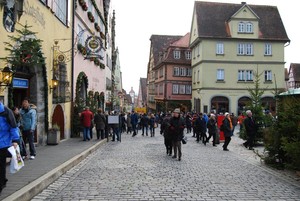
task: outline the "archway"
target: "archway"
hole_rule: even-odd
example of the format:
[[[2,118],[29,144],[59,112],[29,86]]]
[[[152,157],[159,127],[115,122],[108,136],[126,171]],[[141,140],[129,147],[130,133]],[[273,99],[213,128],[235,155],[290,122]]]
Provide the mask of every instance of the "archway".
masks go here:
[[[272,97],[263,97],[261,100],[262,105],[265,111],[271,112],[273,115],[276,111],[276,103],[274,98]]]
[[[52,125],[57,124],[59,126],[60,130],[60,139],[64,139],[65,137],[64,133],[65,127],[64,129],[65,124],[64,117],[64,113],[62,108],[61,105],[57,105],[54,110],[52,118]]]
[[[229,111],[229,101],[227,97],[221,96],[215,96],[217,97],[213,97],[211,101],[211,110],[215,110],[217,113],[218,114],[223,113],[224,115],[224,113]]]
[[[241,97],[238,101],[238,114],[243,113],[241,112],[245,112],[246,108],[246,106],[250,105],[251,103],[251,99],[249,97],[243,96],[245,97]]]

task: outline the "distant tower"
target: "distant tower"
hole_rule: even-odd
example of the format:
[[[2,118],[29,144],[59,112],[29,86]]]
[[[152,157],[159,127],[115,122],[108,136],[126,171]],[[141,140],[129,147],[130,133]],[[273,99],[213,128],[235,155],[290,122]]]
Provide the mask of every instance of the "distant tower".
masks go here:
[[[131,87],[131,89],[129,93],[130,96],[132,100],[133,105],[134,103],[135,93],[133,89],[133,87]]]

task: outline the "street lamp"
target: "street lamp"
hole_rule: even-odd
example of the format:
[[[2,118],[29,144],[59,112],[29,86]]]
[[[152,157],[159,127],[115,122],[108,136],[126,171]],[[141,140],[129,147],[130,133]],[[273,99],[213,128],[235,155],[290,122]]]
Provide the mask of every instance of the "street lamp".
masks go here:
[[[13,77],[14,72],[12,71],[10,67],[6,66],[1,72],[0,82],[0,86],[2,86],[6,87],[10,85],[11,85]]]
[[[57,76],[53,76],[52,80],[51,81],[50,88],[49,86],[50,90],[50,94],[52,90],[56,89],[59,84],[59,80],[55,77]]]

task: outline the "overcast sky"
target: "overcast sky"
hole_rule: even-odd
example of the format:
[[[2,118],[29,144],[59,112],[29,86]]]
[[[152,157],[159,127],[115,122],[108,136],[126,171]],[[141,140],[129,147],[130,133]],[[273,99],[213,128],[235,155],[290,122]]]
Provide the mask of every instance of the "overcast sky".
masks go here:
[[[184,35],[190,31],[194,4],[195,0],[111,0],[111,7],[115,10],[116,22],[116,45],[119,49],[120,63],[123,81],[123,87],[128,94],[132,86],[137,95],[138,92],[140,77],[147,78],[147,67],[150,49],[150,38],[152,34],[165,35]],[[299,23],[300,15],[299,6],[296,5],[297,1],[293,0],[250,0],[244,1],[248,4],[267,5],[277,6],[285,27],[286,31],[291,42],[285,49],[285,55],[286,69],[292,63],[300,63],[300,54],[298,49],[300,46],[300,28]],[[233,0],[207,0],[205,1],[216,2],[235,3],[239,4],[243,1]]]

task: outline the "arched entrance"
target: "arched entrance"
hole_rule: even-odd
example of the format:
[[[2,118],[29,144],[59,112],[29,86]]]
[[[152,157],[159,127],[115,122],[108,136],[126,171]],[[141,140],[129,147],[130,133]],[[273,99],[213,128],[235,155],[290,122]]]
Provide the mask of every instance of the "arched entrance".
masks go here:
[[[262,105],[265,111],[268,111],[272,113],[273,115],[276,111],[276,103],[274,98],[272,97],[263,97],[261,100]]]
[[[238,101],[238,114],[239,114],[246,111],[246,106],[250,105],[251,103],[251,99],[249,97],[243,96],[245,97],[241,97]]]
[[[65,123],[64,118],[64,113],[62,108],[61,105],[57,105],[54,110],[52,118],[52,125],[57,124],[59,126],[60,130],[60,139],[64,139],[64,132],[65,128],[64,127]]]
[[[215,96],[217,97],[213,97],[211,101],[211,110],[215,110],[217,113],[218,114],[223,113],[224,115],[224,113],[229,111],[229,102],[228,98],[221,96]]]

